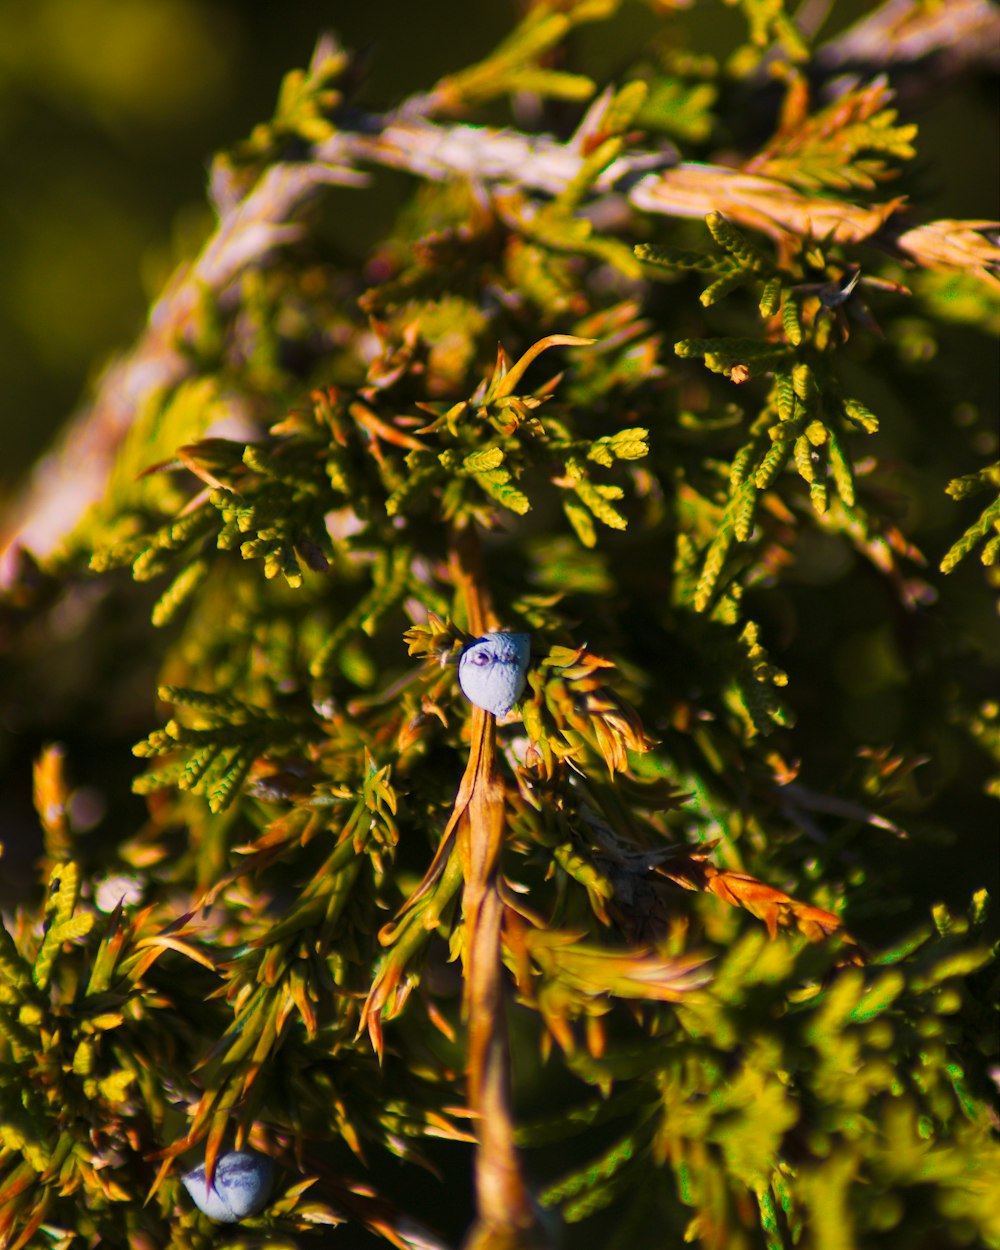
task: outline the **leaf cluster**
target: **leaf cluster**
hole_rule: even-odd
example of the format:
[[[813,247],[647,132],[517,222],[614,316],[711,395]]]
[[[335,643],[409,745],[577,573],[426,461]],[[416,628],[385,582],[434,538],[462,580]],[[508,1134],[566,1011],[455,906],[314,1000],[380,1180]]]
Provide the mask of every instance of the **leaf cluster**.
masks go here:
[[[494,53],[438,82],[420,103],[428,114],[467,114],[506,97],[594,103],[576,130],[572,174],[493,188],[427,177],[363,269],[309,248],[269,251],[256,267],[191,301],[182,374],[146,398],[107,494],[45,574],[70,593],[85,575],[133,605],[155,584],[147,643],[161,674],[142,711],[141,824],[115,830],[99,857],[80,830],[58,752],[41,754],[35,802],[45,841],[45,891],[0,928],[0,1234],[5,1244],[214,1245],[212,1224],[190,1205],[177,1173],[249,1143],[281,1164],[274,1199],[245,1231],[263,1244],[335,1243],[340,1221],[397,1246],[438,1245],[432,1204],[399,1200],[397,1161],[455,1174],[436,1141],[481,1145],[489,1130],[469,1115],[471,946],[475,935],[466,811],[488,741],[503,820],[496,874],[498,979],[506,1008],[486,1023],[496,1052],[511,1017],[516,1139],[541,1201],[584,1246],[817,1246],[1000,1243],[997,1145],[988,1099],[998,982],[986,936],[986,891],[901,939],[882,867],[946,826],[953,798],[944,781],[932,821],[917,781],[928,740],[943,759],[997,754],[996,706],[965,707],[954,649],[917,637],[912,682],[945,664],[949,678],[916,687],[898,747],[858,724],[856,687],[888,701],[886,657],[842,651],[837,630],[920,619],[952,585],[944,575],[975,549],[996,564],[998,518],[992,503],[929,569],[892,485],[909,443],[891,390],[941,328],[929,303],[914,311],[898,262],[870,258],[850,233],[812,231],[836,207],[878,230],[892,210],[811,196],[854,196],[901,172],[915,140],[879,78],[814,106],[797,68],[813,51],[783,5],[746,0],[747,38],[724,72],[748,91],[766,53],[787,93],[773,136],[733,174],[733,187],[794,206],[783,227],[758,210],[640,215],[618,191],[642,124],[700,144],[728,122],[714,61],[652,56],[619,88],[554,63],[579,25],[616,19],[615,2],[536,4]],[[288,77],[274,118],[216,167],[216,199],[245,207],[269,180],[338,164],[356,139],[340,87],[350,63],[326,41],[309,69]],[[531,660],[517,713],[497,727],[462,697],[456,661],[477,635],[496,628],[531,634]],[[957,500],[997,485],[996,466],[975,468],[936,447],[917,467]],[[965,330],[990,324],[988,293],[968,298]],[[988,254],[963,276],[985,287]]]

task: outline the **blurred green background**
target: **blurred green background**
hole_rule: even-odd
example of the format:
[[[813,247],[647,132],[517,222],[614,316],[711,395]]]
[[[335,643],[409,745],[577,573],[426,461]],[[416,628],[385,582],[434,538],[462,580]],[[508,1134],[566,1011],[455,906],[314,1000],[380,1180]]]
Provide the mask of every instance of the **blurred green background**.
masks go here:
[[[505,0],[478,0],[470,21],[468,6],[449,0],[432,0],[415,11],[387,0],[358,4],[290,0],[277,4],[192,0],[0,0],[0,402],[5,454],[0,469],[0,500],[82,397],[111,354],[126,347],[140,330],[148,305],[177,261],[213,227],[204,197],[210,156],[246,136],[254,124],[271,115],[283,73],[307,64],[319,32],[331,28],[349,48],[367,51],[371,65],[363,96],[375,107],[386,106],[490,48],[506,27],[512,8]],[[358,197],[358,221],[366,214]]]

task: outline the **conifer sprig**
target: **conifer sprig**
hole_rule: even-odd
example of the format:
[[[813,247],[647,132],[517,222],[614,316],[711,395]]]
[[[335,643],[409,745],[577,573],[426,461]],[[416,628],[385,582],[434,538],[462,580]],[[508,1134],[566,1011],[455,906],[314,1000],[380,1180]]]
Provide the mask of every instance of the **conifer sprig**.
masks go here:
[[[85,729],[111,770],[118,742],[99,737],[104,721],[155,724],[155,711],[129,693],[154,654],[172,719],[141,742],[143,818],[116,801],[92,833],[63,752],[44,750],[34,773],[44,884],[0,926],[0,1243],[185,1248],[218,1238],[178,1176],[249,1145],[278,1165],[274,1193],[232,1244],[333,1244],[361,1228],[392,1245],[445,1247],[399,1167],[438,1168],[475,1250],[550,1245],[532,1193],[581,1248],[645,1250],[669,1240],[705,1246],[995,1241],[1000,1212],[989,1078],[997,986],[981,890],[965,915],[934,905],[928,923],[901,935],[895,916],[911,851],[951,826],[957,862],[976,846],[955,815],[969,769],[997,762],[997,708],[971,691],[981,650],[955,610],[942,648],[930,614],[952,582],[921,566],[922,517],[893,491],[938,476],[957,500],[997,484],[948,439],[941,370],[958,337],[935,336],[943,310],[918,272],[909,304],[901,262],[959,276],[961,336],[987,328],[1000,256],[991,222],[901,223],[904,198],[869,200],[910,158],[914,135],[880,79],[859,80],[831,98],[805,10],[745,0],[748,34],[723,71],[666,31],[612,84],[578,71],[574,31],[597,20],[617,35],[615,0],[534,5],[501,46],[377,119],[347,103],[358,67],[329,39],[283,85],[274,116],[213,167],[218,229],[160,299],[135,354],[108,372],[94,407],[121,448],[113,474],[100,454],[72,459],[83,497],[103,497],[57,562],[27,562],[0,622],[27,674],[45,664],[43,709],[87,695]],[[329,181],[378,195],[381,168],[404,170],[420,189],[358,266],[300,211]],[[498,630],[531,635],[523,692],[501,722],[458,681],[462,651]],[[785,82],[783,115],[756,150],[742,150],[737,98],[767,118],[762,86]],[[992,504],[944,557],[948,569],[975,549],[996,560]],[[523,129],[485,125],[508,98]],[[591,99],[568,140],[564,107]],[[661,136],[699,147],[686,161]]]

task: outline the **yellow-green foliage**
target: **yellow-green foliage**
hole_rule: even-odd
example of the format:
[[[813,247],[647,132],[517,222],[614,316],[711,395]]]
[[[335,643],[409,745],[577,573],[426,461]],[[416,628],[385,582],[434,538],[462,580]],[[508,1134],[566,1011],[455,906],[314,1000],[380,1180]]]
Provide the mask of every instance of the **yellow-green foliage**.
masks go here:
[[[653,5],[658,37],[609,84],[573,63],[577,38],[619,38],[614,0],[531,5],[500,47],[431,85],[410,111],[358,124],[348,56],[325,41],[310,67],[285,78],[275,116],[216,164],[220,255],[246,230],[277,232],[249,270],[199,268],[171,356],[174,380],[145,396],[100,503],[42,570],[26,562],[2,609],[19,689],[85,744],[108,722],[134,729],[141,772],[119,737],[101,749],[108,821],[87,834],[59,751],[45,748],[35,771],[44,878],[0,926],[0,1247],[457,1246],[472,1221],[467,1037],[471,848],[457,811],[457,853],[436,858],[474,741],[455,666],[463,647],[486,628],[531,633],[531,661],[516,716],[496,729],[504,802],[499,926],[521,1164],[545,1217],[519,1240],[466,1242],[480,1250],[556,1245],[558,1224],[575,1250],[1000,1247],[1000,1159],[994,1118],[997,984],[983,879],[996,847],[981,793],[998,752],[997,707],[983,692],[989,598],[968,554],[977,550],[991,580],[1000,550],[997,503],[975,518],[963,501],[999,480],[970,395],[954,406],[966,343],[904,288],[902,226],[868,251],[857,236],[801,223],[857,220],[855,197],[904,172],[915,138],[881,79],[812,100],[801,66],[826,64],[781,3],[743,0],[747,39],[725,63],[681,49],[674,4]],[[346,168],[380,160],[372,131],[410,124],[422,113],[451,132],[412,131],[413,199],[360,265],[308,217],[293,248],[282,210],[267,227],[249,211],[303,177],[311,195],[335,177],[374,197]],[[272,1202],[233,1236],[193,1208],[179,1174],[248,1142],[280,1165]],[[708,167],[650,147],[663,132],[692,145],[724,135],[716,171],[769,203],[732,196],[693,213],[668,174],[700,178]],[[581,124],[568,146],[534,134],[518,167],[465,179],[461,164],[518,136],[472,129],[512,99],[511,123]],[[960,330],[980,353],[997,261],[977,253]],[[739,152],[742,100],[760,97],[759,127],[778,82],[787,99],[762,147]],[[638,177],[663,180],[671,209],[639,213],[627,198]]]

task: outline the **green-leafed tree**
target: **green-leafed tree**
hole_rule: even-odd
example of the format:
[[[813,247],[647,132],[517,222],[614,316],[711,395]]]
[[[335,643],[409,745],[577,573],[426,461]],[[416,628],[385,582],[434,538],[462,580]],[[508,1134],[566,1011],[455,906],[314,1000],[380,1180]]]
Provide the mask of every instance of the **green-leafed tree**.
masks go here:
[[[87,832],[87,779],[72,751],[49,745],[37,757],[34,794],[45,846],[38,896],[9,911],[0,934],[0,1245],[7,1247],[393,1246],[477,1250],[752,1250],[1000,1246],[997,989],[987,914],[1000,717],[987,697],[1000,533],[989,367],[1000,311],[996,222],[928,219],[910,166],[921,140],[892,97],[971,81],[997,34],[997,10],[963,2],[942,29],[938,4],[889,3],[842,30],[810,29],[823,7],[740,0],[744,42],[713,59],[666,0],[645,10],[646,44],[616,0],[537,0],[492,53],[377,116],[355,100],[363,69],[329,37],[283,84],[274,117],[212,165],[216,230],[168,283],[136,347],[108,369],[62,444],[12,511],[2,619],[8,698],[34,703],[40,735],[68,705],[102,751],[105,821]],[[207,1187],[245,1147],[274,1160],[274,1185],[220,1224]],[[459,685],[458,660],[473,641],[500,631],[531,636],[524,686],[516,659]],[[359,260],[339,242],[338,214],[403,194],[396,222]],[[599,43],[632,48],[604,81],[589,67]],[[108,725],[139,726],[138,769]]]

